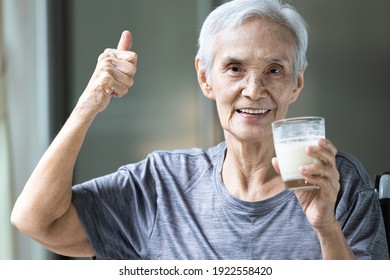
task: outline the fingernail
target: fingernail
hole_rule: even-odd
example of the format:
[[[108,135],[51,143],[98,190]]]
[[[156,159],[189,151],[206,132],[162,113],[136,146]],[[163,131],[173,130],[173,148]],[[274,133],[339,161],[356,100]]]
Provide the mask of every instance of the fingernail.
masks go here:
[[[302,166],[301,165],[300,170],[302,173],[306,173],[308,171],[308,167],[306,166]]]
[[[320,139],[319,144],[320,145],[324,147],[326,147],[328,143],[327,142],[325,139]]]
[[[307,148],[307,152],[312,153],[316,152],[317,148],[317,146],[308,146]]]

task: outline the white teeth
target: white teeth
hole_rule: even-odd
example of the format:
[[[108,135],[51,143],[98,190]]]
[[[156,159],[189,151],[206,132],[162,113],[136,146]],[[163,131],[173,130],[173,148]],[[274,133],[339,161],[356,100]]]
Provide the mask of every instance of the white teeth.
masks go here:
[[[250,109],[240,109],[239,111],[243,113],[252,114],[263,114],[267,112],[269,111],[266,109],[260,109],[256,110]]]

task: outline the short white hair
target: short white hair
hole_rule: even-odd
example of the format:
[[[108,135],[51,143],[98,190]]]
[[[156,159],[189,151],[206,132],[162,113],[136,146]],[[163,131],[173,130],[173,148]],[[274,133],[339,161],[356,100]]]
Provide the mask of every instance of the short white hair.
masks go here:
[[[248,19],[256,17],[266,17],[282,25],[291,31],[296,43],[296,49],[293,68],[294,76],[294,80],[297,80],[299,70],[304,69],[307,65],[306,53],[308,42],[308,35],[306,22],[304,20],[294,7],[279,0],[233,0],[218,7],[210,13],[204,22],[198,40],[198,52],[196,56],[204,66],[207,79],[210,80],[212,66],[215,56],[215,35],[220,31],[237,27]]]

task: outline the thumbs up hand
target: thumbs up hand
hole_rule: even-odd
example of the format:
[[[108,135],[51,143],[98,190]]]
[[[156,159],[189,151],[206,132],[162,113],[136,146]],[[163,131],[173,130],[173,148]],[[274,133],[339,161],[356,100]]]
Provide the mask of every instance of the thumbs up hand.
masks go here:
[[[107,49],[99,56],[97,64],[93,74],[84,92],[80,98],[79,102],[83,103],[84,107],[96,112],[101,112],[107,107],[112,96],[117,97],[122,97],[127,93],[129,88],[133,85],[134,81],[133,77],[134,77],[136,71],[137,55],[130,50],[132,43],[132,34],[128,31],[124,31],[118,43],[117,49]]]

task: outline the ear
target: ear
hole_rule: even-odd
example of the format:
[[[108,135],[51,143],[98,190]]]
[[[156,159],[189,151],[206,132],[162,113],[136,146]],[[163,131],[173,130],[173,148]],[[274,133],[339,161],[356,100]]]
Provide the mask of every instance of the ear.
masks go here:
[[[206,97],[212,100],[215,100],[215,98],[211,87],[207,80],[206,70],[205,69],[201,63],[200,59],[196,57],[195,62],[195,66],[197,74],[198,82],[203,93]]]
[[[293,91],[292,96],[291,94],[290,104],[295,102],[298,98],[300,93],[304,86],[304,74],[305,68],[302,68],[298,73],[296,86],[294,90]]]

